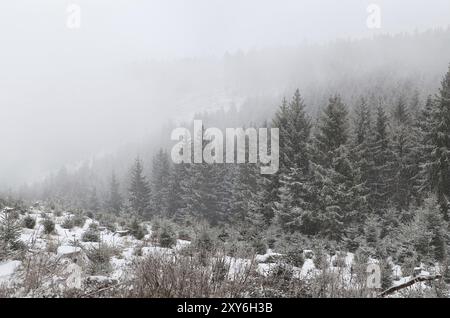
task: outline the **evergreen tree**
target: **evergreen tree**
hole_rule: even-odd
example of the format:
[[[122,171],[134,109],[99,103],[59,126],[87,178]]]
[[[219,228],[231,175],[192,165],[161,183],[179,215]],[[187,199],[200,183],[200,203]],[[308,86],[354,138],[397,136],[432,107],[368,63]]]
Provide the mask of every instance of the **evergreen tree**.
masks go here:
[[[107,209],[111,212],[115,214],[119,214],[121,210],[123,205],[122,198],[120,192],[120,185],[116,178],[116,176],[114,172],[113,172],[111,176],[111,178],[109,188],[109,193],[106,204]]]
[[[298,90],[297,89],[289,105],[287,111],[287,117],[285,121],[283,119],[285,126],[281,126],[280,133],[280,154],[282,158],[280,166],[287,170],[294,168],[299,168],[304,175],[307,175],[309,171],[309,160],[310,162],[308,147],[310,141],[311,125],[310,119],[306,114],[305,109],[306,107]]]
[[[311,193],[309,185],[311,181],[310,166],[310,148],[311,122],[305,111],[306,107],[297,89],[289,105],[284,101],[278,112],[276,119],[276,123],[280,130],[280,172],[278,182],[279,186],[279,201],[275,203],[275,213],[280,224],[285,230],[293,231],[300,230],[303,223],[302,217],[311,207],[309,203],[313,201],[313,193]]]
[[[98,212],[100,208],[100,203],[97,195],[97,191],[96,187],[93,187],[90,193],[88,201],[88,207],[89,211],[94,212]]]
[[[348,112],[339,95],[337,95],[330,98],[329,103],[320,119],[315,136],[315,149],[314,153],[315,157],[315,162],[326,168],[331,168],[334,156],[334,152],[339,148],[347,143],[348,139]]]
[[[314,202],[319,205],[312,211],[320,211],[320,219],[321,233],[333,239],[341,239],[346,226],[355,218],[356,211],[353,204],[358,201],[355,195],[355,177],[347,146],[348,138],[348,112],[346,107],[339,96],[330,97],[329,103],[320,119],[315,138],[313,154],[315,159],[314,170],[314,179],[315,187],[320,190],[316,191],[319,196]]]
[[[428,176],[431,186],[437,197],[441,207],[441,209],[445,219],[448,220],[448,216],[450,189],[450,66],[449,70],[442,81],[442,84],[435,105],[437,109],[433,112],[433,116],[432,143],[431,161],[427,167]]]
[[[7,258],[11,256],[13,252],[19,249],[21,245],[20,236],[21,232],[21,228],[19,223],[17,219],[14,215],[14,211],[6,207],[0,214],[0,261]]]
[[[436,113],[438,109],[432,97],[428,96],[424,109],[421,110],[420,115],[417,121],[417,126],[419,130],[420,134],[419,164],[420,169],[417,188],[417,192],[420,193],[421,197],[426,197],[433,192],[433,186],[434,182],[431,174],[432,168],[434,143],[434,130],[437,125],[435,121],[438,118]]]
[[[434,200],[427,199],[423,208],[419,209],[416,214],[414,231],[412,240],[418,253],[428,261],[437,261],[441,262],[445,260],[447,256],[447,243],[448,238],[447,229],[447,222],[445,222],[442,215],[439,210],[437,202]]]
[[[143,165],[140,159],[136,157],[135,163],[131,171],[131,181],[129,191],[129,201],[132,211],[138,215],[148,217],[150,209],[150,203],[151,189],[149,183],[146,178],[143,171]]]
[[[369,203],[373,210],[379,214],[381,214],[387,209],[391,195],[391,186],[392,180],[394,155],[391,149],[391,143],[389,138],[388,125],[388,118],[383,108],[380,105],[377,109],[373,140],[371,150],[373,158],[373,179],[370,180],[369,185],[370,192]]]
[[[152,177],[152,209],[154,210],[154,214],[167,216],[169,207],[168,200],[169,194],[168,192],[169,188],[170,166],[169,157],[166,151],[165,152],[162,148],[155,156],[153,160]]]
[[[394,204],[398,210],[407,210],[415,198],[416,178],[418,174],[419,147],[418,146],[417,131],[413,128],[411,116],[403,98],[401,97],[395,107],[393,113],[393,125],[392,148],[394,156],[394,160],[392,198]]]
[[[267,184],[269,181],[265,176],[255,172],[256,178],[255,176],[256,181],[255,188],[249,201],[248,208],[249,208],[248,212],[246,216],[246,220],[245,224],[248,224],[248,227],[252,229],[253,233],[253,237],[260,235],[263,230],[267,228],[270,223],[271,218],[267,216],[269,216],[268,209],[272,210],[272,206],[268,206],[267,201],[268,192],[268,188]],[[255,168],[255,171],[259,169],[258,164]]]
[[[221,205],[220,201],[221,189],[221,185],[223,181],[223,166],[215,164],[210,164],[204,162],[200,163],[194,163],[186,165],[186,179],[181,181],[182,193],[182,197],[184,204],[180,211],[181,218],[186,219],[192,217],[208,220],[212,225],[216,225],[224,220],[225,216],[221,212]],[[194,136],[194,138],[200,138],[202,143],[202,150],[208,143],[203,140],[202,136]]]
[[[355,189],[359,197],[360,205],[358,209],[360,213],[360,218],[364,218],[372,210],[370,204],[372,192],[371,191],[370,186],[374,181],[375,178],[374,157],[372,145],[373,141],[373,130],[370,110],[364,98],[360,103],[355,112],[354,134],[352,144],[352,156],[353,166],[355,169]]]
[[[168,206],[167,211],[169,217],[174,217],[179,222],[183,221],[184,217],[182,213],[185,206],[185,202],[183,199],[190,190],[184,187],[188,178],[188,163],[181,163],[179,164],[174,164],[170,172],[168,184]]]

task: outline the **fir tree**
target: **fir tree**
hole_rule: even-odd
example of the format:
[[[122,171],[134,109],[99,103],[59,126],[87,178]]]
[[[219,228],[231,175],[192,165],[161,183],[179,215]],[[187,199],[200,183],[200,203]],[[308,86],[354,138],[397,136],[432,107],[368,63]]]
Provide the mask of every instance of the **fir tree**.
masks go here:
[[[431,185],[439,201],[444,218],[448,221],[448,216],[450,189],[450,66],[449,70],[442,81],[442,84],[435,105],[437,108],[433,113],[433,122],[434,126],[432,132],[432,144],[431,161],[428,166],[428,174]]]
[[[394,204],[398,210],[407,210],[410,206],[415,196],[415,183],[417,179],[418,171],[418,145],[417,132],[413,127],[410,113],[403,98],[400,98],[394,109],[393,114],[392,148],[394,156],[394,160],[392,198]]]
[[[391,185],[393,170],[393,165],[394,155],[391,149],[391,144],[388,129],[388,118],[383,108],[380,105],[377,109],[373,140],[371,150],[373,157],[373,179],[370,180],[369,185],[370,192],[369,203],[373,210],[379,214],[381,214],[387,209],[391,194]]]
[[[321,212],[320,220],[323,234],[333,239],[341,239],[345,226],[349,224],[354,217],[356,212],[353,206],[356,198],[354,189],[355,177],[348,150],[346,146],[348,141],[348,112],[346,107],[339,96],[330,97],[329,103],[320,119],[317,132],[315,136],[314,148],[313,152],[315,161],[314,168],[314,183],[319,197],[313,201],[320,205],[313,210]]]
[[[14,211],[6,207],[0,214],[0,260],[2,260],[12,256],[12,253],[20,248],[21,244],[20,237],[21,232],[21,228],[19,223],[17,219],[14,215]]]
[[[168,205],[167,212],[169,217],[174,217],[180,223],[184,218],[182,213],[185,206],[185,202],[183,199],[189,191],[189,189],[185,188],[186,182],[188,178],[188,172],[187,168],[188,164],[184,163],[174,164],[170,172],[168,184]]]
[[[116,176],[114,172],[113,172],[111,176],[108,199],[107,198],[106,206],[109,211],[115,214],[119,214],[122,208],[123,203],[122,202],[122,198],[120,192],[120,185],[116,178]]]
[[[169,158],[167,152],[162,149],[160,150],[153,160],[152,177],[152,209],[154,210],[154,214],[159,215],[167,216],[168,212],[168,199],[169,194],[168,191],[169,187],[170,167]]]
[[[140,216],[144,216],[148,217],[150,209],[150,201],[151,189],[149,183],[144,175],[142,161],[138,158],[136,158],[135,163],[131,171],[131,182],[129,190],[129,202],[133,212]]]
[[[88,201],[88,207],[89,211],[94,212],[98,212],[100,208],[100,203],[97,195],[97,191],[96,187],[93,187],[90,193]]]
[[[310,191],[309,184],[311,180],[310,167],[310,145],[311,125],[310,120],[305,111],[306,107],[300,95],[299,90],[297,90],[288,106],[284,101],[278,112],[276,123],[280,130],[280,167],[281,167],[278,182],[279,186],[279,201],[275,203],[274,209],[279,223],[286,230],[293,231],[300,230],[302,223],[302,215],[311,208],[310,203],[313,199],[313,195]]]
[[[334,156],[333,153],[339,148],[347,143],[348,139],[348,112],[339,95],[329,98],[329,103],[320,118],[315,136],[315,149],[314,153],[315,157],[315,162],[320,164],[322,167],[327,168],[331,167]]]
[[[359,197],[360,205],[358,209],[360,213],[360,217],[363,218],[371,211],[370,201],[371,191],[370,186],[374,181],[375,177],[374,170],[374,157],[372,145],[373,141],[373,130],[370,110],[364,98],[362,99],[360,104],[355,113],[354,134],[352,144],[352,159],[354,168],[356,168],[355,175],[356,173],[355,180],[356,181],[355,188]]]
[[[438,109],[435,104],[435,102],[431,96],[428,96],[424,109],[421,112],[417,122],[417,126],[420,132],[419,168],[420,167],[417,190],[424,198],[433,192],[433,186],[435,183],[432,176],[432,164],[434,144],[433,146],[434,138],[434,130],[437,125],[435,121],[438,118],[436,113]]]

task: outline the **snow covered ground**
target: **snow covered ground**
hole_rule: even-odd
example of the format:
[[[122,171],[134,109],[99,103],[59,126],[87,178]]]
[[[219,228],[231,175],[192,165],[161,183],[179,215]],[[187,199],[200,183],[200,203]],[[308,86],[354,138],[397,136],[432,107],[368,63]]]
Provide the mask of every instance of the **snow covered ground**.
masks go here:
[[[57,273],[48,278],[43,287],[58,284],[62,289],[73,279],[75,263],[81,266],[86,262],[86,252],[93,248],[99,248],[105,245],[114,250],[114,254],[110,259],[110,269],[107,273],[99,275],[90,275],[82,272],[82,280],[91,284],[102,284],[120,281],[126,278],[129,273],[130,266],[138,259],[153,255],[172,257],[192,243],[185,240],[178,240],[173,248],[165,248],[159,246],[151,240],[152,232],[150,224],[145,224],[148,233],[142,240],[138,240],[122,229],[114,232],[98,225],[97,221],[87,218],[83,226],[66,229],[61,226],[67,217],[74,217],[70,212],[64,212],[59,216],[55,216],[49,213],[44,214],[42,210],[34,208],[27,214],[36,220],[36,225],[34,229],[23,228],[20,238],[28,247],[25,258],[28,262],[10,259],[0,262],[0,286],[15,286],[29,275],[30,267],[28,263],[32,260],[38,259],[38,255],[48,262],[53,261],[64,268]],[[256,255],[254,260],[227,256],[223,257],[228,269],[228,278],[232,280],[237,274],[254,265],[256,272],[265,277],[270,276],[274,270],[283,262],[283,255],[275,251],[269,250],[263,255]],[[354,261],[355,255],[351,253],[341,253],[337,255],[325,255],[326,270],[330,273],[339,274],[341,284],[347,286],[354,284]],[[314,251],[304,250],[304,261],[302,267],[288,266],[297,279],[312,279],[324,272],[315,265]],[[82,242],[83,234],[88,231],[92,224],[96,224],[100,235],[100,242]],[[402,276],[402,270],[399,265],[393,264],[394,286],[402,284],[412,279],[412,276]],[[55,231],[51,234],[45,234],[42,222],[46,216],[53,219],[55,223]],[[35,296],[18,289],[14,296],[22,297],[27,296]],[[430,275],[430,273],[423,270],[416,270],[415,275]],[[426,283],[420,283],[413,288],[428,288]],[[370,262],[377,263],[373,258]]]

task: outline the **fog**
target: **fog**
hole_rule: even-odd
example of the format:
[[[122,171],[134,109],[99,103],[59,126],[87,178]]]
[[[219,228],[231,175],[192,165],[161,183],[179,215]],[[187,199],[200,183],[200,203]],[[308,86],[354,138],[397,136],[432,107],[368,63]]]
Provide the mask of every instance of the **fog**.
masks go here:
[[[251,52],[259,49],[294,47],[316,43],[323,44],[339,39],[350,39],[371,37],[378,34],[393,34],[419,31],[448,26],[450,19],[450,1],[397,0],[373,1],[349,0],[338,1],[330,0],[262,0],[82,0],[76,1],[40,0],[12,0],[0,2],[0,134],[1,138],[0,175],[0,186],[11,186],[34,180],[63,165],[79,161],[114,149],[121,145],[143,139],[159,130],[160,126],[173,119],[189,118],[195,111],[237,103],[252,90],[230,89],[227,65],[224,61],[224,55]],[[368,4],[375,2],[381,7],[381,29],[369,29],[366,24]],[[79,30],[66,27],[67,7],[72,2],[81,7],[81,24]],[[270,61],[276,60],[277,52]]]

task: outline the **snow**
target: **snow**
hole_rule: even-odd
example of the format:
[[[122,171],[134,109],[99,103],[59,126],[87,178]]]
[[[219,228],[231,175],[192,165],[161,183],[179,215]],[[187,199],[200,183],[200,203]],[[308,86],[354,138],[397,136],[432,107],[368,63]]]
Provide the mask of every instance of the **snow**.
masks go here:
[[[61,256],[66,255],[70,255],[75,254],[81,252],[81,248],[80,247],[68,246],[59,246],[57,250],[57,254]]]
[[[270,250],[268,250],[268,252],[266,254],[262,255],[258,255],[255,257],[255,261],[258,263],[263,263],[272,262],[275,260],[279,260],[283,255],[284,254],[276,253],[275,253]]]
[[[182,240],[178,239],[177,242],[175,249],[178,250],[179,250],[188,246],[192,243],[191,242],[186,240]]]
[[[15,272],[22,263],[21,261],[5,261],[7,262],[0,263],[0,282],[4,282],[8,280]]]
[[[127,230],[121,230],[113,232],[103,227],[99,227],[102,244],[106,244],[117,249],[117,253],[110,260],[112,271],[106,276],[90,276],[89,280],[97,282],[107,282],[111,280],[121,281],[127,277],[134,262],[150,255],[158,255],[171,258],[175,256],[184,248],[190,245],[190,241],[178,239],[174,248],[163,248],[152,243],[151,236],[151,224],[144,224],[149,232],[142,240],[138,240],[131,236]],[[88,218],[82,227],[75,227],[71,229],[65,229],[61,227],[61,223],[71,213],[63,212],[61,216],[55,218],[51,213],[47,213],[55,222],[55,234],[50,237],[43,234],[43,227],[40,223],[43,219],[42,212],[36,209],[32,209],[29,215],[36,219],[36,229],[23,229],[20,238],[28,247],[28,251],[32,253],[44,251],[50,243],[59,245],[56,250],[56,256],[61,256],[61,261],[70,264],[71,260],[67,257],[80,252],[85,248],[98,247],[100,243],[96,242],[82,242],[82,236],[92,223],[99,224],[94,220]],[[274,268],[280,264],[288,265],[296,279],[309,279],[321,274],[323,270],[316,268],[314,261],[314,250],[303,250],[304,262],[300,268],[286,264],[283,259],[283,255],[268,248],[266,254],[256,255],[254,260],[227,256],[216,257],[215,260],[224,262],[228,269],[228,279],[233,280],[253,265],[260,275],[268,276]],[[351,270],[354,262],[354,254],[342,252],[338,255],[326,255],[328,266],[326,270],[333,274],[339,275],[342,286],[348,286],[353,283]],[[4,281],[12,282],[15,276],[20,277],[18,273],[22,270],[20,261],[12,260],[0,264],[0,284]],[[398,285],[410,280],[412,276],[403,277],[402,268],[391,261],[393,270],[394,285]],[[439,264],[432,268],[422,265],[414,269],[414,276],[428,275],[440,271]],[[377,259],[370,258],[368,263],[373,264],[380,263]],[[418,288],[426,288],[426,284],[417,284]],[[141,250],[142,254],[136,254],[137,249]],[[52,284],[48,280],[42,284]],[[339,257],[342,262],[335,262]],[[54,279],[59,279],[55,275]]]
[[[315,274],[316,270],[314,263],[312,259],[306,259],[304,263],[299,274],[300,278],[307,278]]]

